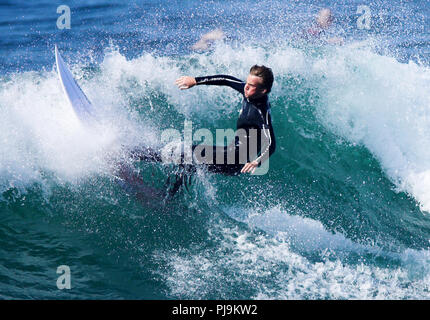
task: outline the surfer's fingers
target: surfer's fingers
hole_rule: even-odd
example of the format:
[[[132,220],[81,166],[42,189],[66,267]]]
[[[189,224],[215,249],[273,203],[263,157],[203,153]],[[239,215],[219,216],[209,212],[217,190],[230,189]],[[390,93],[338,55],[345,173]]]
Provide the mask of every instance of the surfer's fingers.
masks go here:
[[[184,83],[183,79],[177,79],[175,82],[176,85],[180,87],[180,85],[181,87]]]
[[[248,169],[249,165],[248,163],[246,164],[245,164],[241,170],[241,173],[246,173]]]
[[[186,85],[182,83],[177,83],[176,86],[177,84],[178,88],[182,90],[186,88]]]
[[[247,163],[243,166],[243,167],[241,171],[241,173],[247,173],[249,172],[254,173],[254,172],[256,169],[257,165],[255,163],[251,162]]]
[[[176,83],[183,82],[185,82],[188,77],[186,76],[183,76],[179,77],[177,80],[176,78]]]
[[[190,87],[188,84],[186,84],[184,79],[179,79],[177,80],[176,80],[175,84],[176,82],[176,84],[179,88],[180,89],[182,90],[187,89]]]

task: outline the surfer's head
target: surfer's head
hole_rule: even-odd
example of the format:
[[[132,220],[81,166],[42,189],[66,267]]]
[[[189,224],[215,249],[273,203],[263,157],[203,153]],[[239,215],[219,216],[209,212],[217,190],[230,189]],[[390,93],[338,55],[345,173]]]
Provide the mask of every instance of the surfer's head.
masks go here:
[[[271,69],[265,66],[255,65],[251,67],[245,86],[244,93],[246,98],[253,99],[257,99],[270,92],[273,84],[274,78],[273,73]]]

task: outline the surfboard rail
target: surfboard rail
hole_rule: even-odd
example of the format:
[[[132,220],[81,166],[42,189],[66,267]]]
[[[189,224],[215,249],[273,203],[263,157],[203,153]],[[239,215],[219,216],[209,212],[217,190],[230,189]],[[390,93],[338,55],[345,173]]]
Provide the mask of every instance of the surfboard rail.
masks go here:
[[[87,124],[95,120],[94,107],[76,81],[68,67],[64,61],[58,49],[57,45],[55,45],[55,54],[57,71],[61,85],[66,96],[77,116],[81,121]]]

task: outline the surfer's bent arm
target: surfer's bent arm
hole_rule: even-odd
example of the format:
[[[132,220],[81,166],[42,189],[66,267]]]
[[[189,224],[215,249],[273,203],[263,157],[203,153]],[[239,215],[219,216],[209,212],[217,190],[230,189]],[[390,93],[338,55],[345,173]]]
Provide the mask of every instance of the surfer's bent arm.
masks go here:
[[[260,163],[264,162],[271,154],[272,139],[271,138],[269,129],[266,127],[260,130],[262,130],[262,139],[264,143],[263,144],[262,151],[258,157],[254,160],[255,162]]]
[[[261,135],[261,143],[262,141],[261,151],[256,159],[245,164],[242,169],[240,173],[245,173],[249,172],[253,173],[257,167],[267,160],[274,152],[276,147],[273,133],[273,129],[271,127],[271,122],[270,111],[267,111],[265,117],[260,111],[261,118],[262,120],[260,129]]]
[[[262,118],[263,122],[261,127],[262,137],[261,136],[262,141],[261,154],[254,160],[259,163],[262,163],[270,157],[274,152],[276,147],[275,138],[272,125],[271,126],[272,121],[271,118],[270,109],[266,111],[265,117],[261,112],[260,114]]]
[[[196,82],[196,85],[211,85],[228,86],[234,89],[242,94],[244,93],[245,82],[241,80],[231,76],[227,75],[215,75],[211,76],[197,77],[195,78]]]

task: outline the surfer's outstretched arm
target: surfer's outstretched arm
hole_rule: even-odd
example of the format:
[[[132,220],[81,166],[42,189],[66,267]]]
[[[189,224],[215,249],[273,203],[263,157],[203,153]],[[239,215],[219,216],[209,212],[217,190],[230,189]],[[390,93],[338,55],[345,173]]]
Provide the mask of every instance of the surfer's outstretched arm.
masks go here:
[[[234,89],[242,94],[244,93],[245,82],[241,80],[231,76],[227,75],[215,75],[211,76],[198,77],[182,76],[175,81],[177,85],[181,90],[188,89],[196,85],[211,85],[228,86]]]

